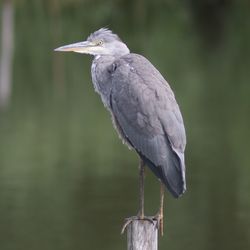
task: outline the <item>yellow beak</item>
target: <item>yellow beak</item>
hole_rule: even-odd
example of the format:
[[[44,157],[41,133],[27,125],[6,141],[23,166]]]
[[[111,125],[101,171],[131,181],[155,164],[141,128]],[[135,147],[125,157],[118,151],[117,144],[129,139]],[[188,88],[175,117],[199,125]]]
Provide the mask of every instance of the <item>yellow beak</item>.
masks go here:
[[[55,51],[70,52],[84,53],[88,54],[92,54],[93,48],[97,45],[93,43],[88,41],[83,41],[85,42],[80,42],[67,45],[56,48]]]

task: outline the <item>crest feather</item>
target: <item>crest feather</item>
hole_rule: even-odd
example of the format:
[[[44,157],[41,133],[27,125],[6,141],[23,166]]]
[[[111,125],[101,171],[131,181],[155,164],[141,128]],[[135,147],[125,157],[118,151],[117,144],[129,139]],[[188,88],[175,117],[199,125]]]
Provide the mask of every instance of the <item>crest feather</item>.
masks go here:
[[[100,28],[100,29],[94,32],[89,36],[87,40],[89,41],[93,41],[97,40],[102,39],[107,42],[110,42],[116,40],[121,41],[121,39],[117,36],[119,35],[114,34],[112,31],[107,28]]]

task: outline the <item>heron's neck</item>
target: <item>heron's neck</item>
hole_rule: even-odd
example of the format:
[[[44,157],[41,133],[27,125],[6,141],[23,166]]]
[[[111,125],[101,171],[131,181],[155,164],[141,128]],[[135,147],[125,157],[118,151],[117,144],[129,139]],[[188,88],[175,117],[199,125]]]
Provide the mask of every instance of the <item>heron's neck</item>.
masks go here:
[[[103,64],[107,64],[105,65],[113,63],[113,61],[114,61],[120,57],[116,57],[111,55],[95,55],[94,58],[93,63],[101,62]]]
[[[92,80],[95,90],[99,93],[104,104],[109,110],[110,106],[110,99],[109,101],[110,95],[112,82],[110,78],[111,74],[109,73],[109,69],[111,65],[112,65],[116,58],[112,56],[102,55],[98,56],[95,56],[93,61],[92,63],[91,70]]]

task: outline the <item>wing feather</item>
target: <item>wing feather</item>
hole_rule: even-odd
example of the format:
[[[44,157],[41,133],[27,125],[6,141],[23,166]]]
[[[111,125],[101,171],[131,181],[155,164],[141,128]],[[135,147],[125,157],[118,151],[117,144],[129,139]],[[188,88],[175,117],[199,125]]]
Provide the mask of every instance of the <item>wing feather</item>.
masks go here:
[[[112,76],[112,87],[110,101],[113,114],[123,133],[135,149],[144,159],[151,169],[166,185],[171,193],[176,197],[182,194],[185,190],[185,175],[184,152],[186,142],[185,131],[181,114],[173,93],[168,84],[161,75],[147,59],[139,55],[134,54],[130,54],[121,58],[115,62],[116,66]]]

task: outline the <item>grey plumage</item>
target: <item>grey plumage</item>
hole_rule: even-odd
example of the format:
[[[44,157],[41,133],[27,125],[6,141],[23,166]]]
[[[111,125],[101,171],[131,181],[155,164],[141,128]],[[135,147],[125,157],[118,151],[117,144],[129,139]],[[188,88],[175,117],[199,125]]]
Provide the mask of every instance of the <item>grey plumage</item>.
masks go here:
[[[119,36],[115,34],[110,30],[106,28],[102,28],[100,29],[89,35],[90,36],[86,39],[89,41],[94,41],[99,39],[103,39],[106,42],[111,42],[117,40],[115,41],[120,41],[122,40],[118,37]]]
[[[80,52],[78,46],[73,51],[95,55],[91,69],[93,83],[96,91],[100,94],[105,107],[110,111],[114,125],[119,135],[128,146],[134,148],[139,155],[146,163],[156,176],[163,182],[174,197],[179,197],[186,189],[185,170],[184,153],[186,142],[185,130],[182,117],[174,95],[169,85],[156,68],[144,57],[140,55],[131,53],[125,44],[121,41],[119,37],[107,29],[100,29],[89,36],[87,42],[90,44],[87,51],[85,44]],[[100,47],[93,49],[88,49],[95,44]],[[64,46],[57,50],[62,50],[70,47]]]

